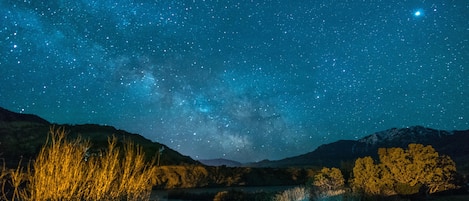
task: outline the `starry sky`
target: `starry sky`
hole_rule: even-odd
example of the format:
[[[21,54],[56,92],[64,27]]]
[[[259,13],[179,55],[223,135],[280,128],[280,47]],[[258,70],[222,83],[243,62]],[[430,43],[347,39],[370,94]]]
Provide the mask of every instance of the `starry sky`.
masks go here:
[[[356,139],[385,129],[418,125],[447,130],[469,129],[469,1],[461,0],[438,1],[434,0],[275,0],[271,1],[239,0],[56,0],[46,1],[24,0],[0,0],[0,106],[16,112],[36,114],[51,122],[73,124],[93,123],[112,126],[142,135],[147,138],[164,144],[195,159],[225,158],[245,162],[266,159],[275,160],[312,151],[320,145],[343,139]]]

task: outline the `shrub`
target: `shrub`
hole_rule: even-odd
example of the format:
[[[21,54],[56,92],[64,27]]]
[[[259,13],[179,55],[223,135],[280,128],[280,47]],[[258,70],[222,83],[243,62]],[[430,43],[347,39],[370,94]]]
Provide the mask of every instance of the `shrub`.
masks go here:
[[[306,191],[304,187],[294,187],[296,188],[289,189],[284,191],[280,193],[275,195],[274,200],[277,201],[300,201],[307,200],[309,196],[307,191]]]
[[[10,174],[12,186],[14,187],[14,193],[12,199],[29,200],[149,200],[151,189],[155,182],[154,178],[156,167],[151,163],[147,163],[144,159],[144,154],[141,147],[135,145],[131,142],[125,142],[122,151],[116,147],[117,139],[114,137],[108,139],[108,148],[97,156],[87,158],[87,151],[90,147],[90,142],[79,138],[70,141],[66,139],[66,133],[63,128],[56,129],[52,127],[49,132],[47,142],[41,149],[37,157],[25,173],[19,166],[18,169]],[[19,184],[26,182],[25,187],[20,189]]]
[[[335,196],[341,194],[345,192],[343,188],[344,188],[345,181],[341,171],[337,168],[329,168],[325,167],[321,169],[321,171],[314,176],[313,179],[311,195],[312,197],[319,198]]]
[[[370,195],[390,195],[403,194],[405,195],[417,193],[421,189],[425,189],[429,194],[458,188],[455,182],[456,176],[456,165],[449,156],[439,155],[433,147],[419,144],[409,144],[408,149],[396,148],[381,148],[378,150],[379,160],[378,164],[370,157],[358,158],[353,169],[353,177],[351,180],[351,186],[355,192],[361,192]]]

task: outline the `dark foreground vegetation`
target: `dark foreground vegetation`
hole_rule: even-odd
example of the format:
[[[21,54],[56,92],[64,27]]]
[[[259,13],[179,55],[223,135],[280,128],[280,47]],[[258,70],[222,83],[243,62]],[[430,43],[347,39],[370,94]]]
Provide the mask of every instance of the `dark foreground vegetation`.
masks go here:
[[[16,169],[9,170],[4,167],[1,171],[2,195],[3,200],[147,200],[155,183],[154,176],[157,167],[150,163],[146,162],[142,148],[129,141],[125,143],[122,149],[116,148],[117,138],[109,138],[107,149],[95,155],[91,155],[87,152],[90,146],[90,142],[79,138],[69,141],[63,128],[56,129],[52,127],[50,131],[46,142],[35,159],[29,163],[26,170],[20,163]]]
[[[468,200],[467,178],[456,173],[456,165],[450,157],[438,153],[432,147],[419,144],[409,144],[407,149],[397,148],[383,148],[378,151],[379,161],[369,157],[364,157],[356,160],[352,170],[350,178],[346,181],[340,169],[323,167],[320,171],[316,171],[307,177],[308,181],[303,187],[297,187],[277,193],[260,192],[224,191],[216,193],[191,193],[180,191],[167,195],[171,199],[204,200],[273,200],[277,201],[292,200],[348,200],[353,201],[357,200],[370,201],[386,200],[391,201],[430,200]]]
[[[3,200],[149,200],[152,189],[164,189],[233,186],[299,185],[294,188],[280,192],[259,192],[225,191],[213,193],[192,194],[181,191],[169,194],[168,198],[196,200],[274,200],[278,201],[289,200],[414,200],[437,199],[441,196],[451,195],[453,199],[459,199],[455,194],[467,194],[467,179],[457,173],[454,161],[450,157],[437,153],[433,147],[410,143],[407,149],[397,148],[379,148],[377,161],[371,157],[358,158],[350,169],[328,168],[317,169],[299,168],[253,168],[231,167],[211,167],[194,164],[186,165],[156,166],[156,158],[148,160],[142,147],[129,140],[120,142],[115,136],[108,139],[106,148],[90,152],[91,142],[78,136],[71,140],[67,139],[67,133],[64,128],[51,127],[46,141],[34,159],[28,162],[21,161],[16,168],[12,169],[2,166],[0,176]]]
[[[255,201],[292,201],[290,200],[299,201],[424,201],[428,200],[435,201],[467,201],[469,197],[469,194],[454,194],[457,192],[453,192],[450,194],[434,194],[429,196],[421,195],[395,195],[391,196],[377,195],[366,195],[348,191],[350,189],[345,188],[337,192],[329,191],[330,195],[323,194],[322,196],[317,196],[311,187],[300,186],[298,187],[294,187],[286,190],[273,192],[268,190],[266,191],[259,191],[255,192],[239,190],[222,190],[217,192],[209,191],[201,193],[195,193],[188,190],[183,190],[171,191],[164,198],[171,200],[209,201],[216,200],[232,200]]]
[[[457,173],[455,164],[450,157],[440,154],[434,150],[432,146],[426,146],[419,144],[409,144],[407,149],[397,148],[381,148],[378,152],[378,160],[368,157],[358,158],[355,163],[347,181],[339,168],[329,168],[325,167],[318,171],[311,171],[304,186],[294,188],[278,193],[230,191],[223,191],[216,193],[190,193],[181,191],[167,195],[171,199],[204,200],[274,200],[278,201],[289,200],[357,200],[371,201],[386,200],[393,201],[416,200],[443,200],[454,199],[467,200],[467,179]]]
[[[272,185],[290,185],[303,184],[313,172],[298,168],[279,169],[269,168],[243,168],[211,167],[194,164],[184,165],[156,166],[156,157],[152,160],[148,160],[142,147],[129,140],[118,141],[117,137],[109,137],[105,148],[93,149],[90,140],[75,136],[69,139],[68,132],[63,128],[57,128],[51,127],[46,142],[32,160],[19,161],[16,167],[6,166],[3,161],[2,165],[0,179],[3,200],[148,200],[152,189],[194,188],[199,187]]]
[[[299,166],[270,166],[279,168],[270,168],[264,164],[263,168],[243,167],[216,167],[204,166],[189,157],[180,154],[166,146],[109,126],[88,125],[54,125],[36,116],[13,113],[0,108],[0,200],[149,200],[151,190],[237,186],[261,186],[290,185],[298,187],[278,192],[247,192],[235,190],[197,194],[186,191],[170,191],[168,198],[196,200],[427,200],[469,200],[467,193],[468,131],[457,132],[453,134],[417,127],[405,130],[393,129],[377,136],[385,137],[392,133],[395,138],[391,141],[396,144],[410,144],[406,147],[398,146],[389,148],[387,141],[380,144],[368,144],[364,142],[350,142],[334,144],[338,146],[323,146],[312,154],[294,158]],[[339,158],[350,149],[339,149],[342,147],[355,148],[359,145],[366,147],[384,146],[388,148],[365,149],[375,151],[359,157]],[[403,143],[402,139],[408,139],[407,132],[416,138],[424,134],[426,139],[433,139],[424,144],[433,144],[440,150],[451,157],[439,153],[431,146],[425,146],[421,144]],[[334,165],[327,165],[325,159],[335,160]],[[453,156],[460,163],[457,171]],[[159,152],[164,147],[164,153]]]
[[[155,175],[157,183],[155,187],[159,189],[189,188],[212,187],[243,186],[273,186],[296,185],[301,185],[306,183],[309,177],[310,177],[314,174],[314,170],[302,168],[258,168],[236,167],[226,167],[222,166],[218,167],[203,166],[197,165],[191,165],[187,166],[162,166],[158,167]]]

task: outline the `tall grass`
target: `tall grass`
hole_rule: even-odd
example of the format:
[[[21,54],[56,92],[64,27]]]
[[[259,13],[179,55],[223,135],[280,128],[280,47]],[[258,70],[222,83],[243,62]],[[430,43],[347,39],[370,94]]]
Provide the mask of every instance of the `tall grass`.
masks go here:
[[[1,190],[2,198],[0,199],[4,200],[6,199],[6,195],[7,193],[5,191],[5,186],[6,186],[9,174],[8,170],[6,169],[4,160],[2,160],[2,165],[0,169],[0,180]]]
[[[9,174],[14,188],[14,193],[12,199],[29,200],[149,200],[152,186],[157,182],[153,178],[155,174],[156,168],[153,161],[149,163],[145,161],[142,148],[129,141],[124,143],[124,148],[120,150],[116,145],[117,141],[116,137],[109,138],[107,150],[100,153],[95,156],[87,158],[87,151],[90,147],[90,141],[79,138],[70,141],[66,139],[66,131],[62,128],[51,128],[49,132],[47,141],[40,151],[37,157],[25,173],[20,167],[15,171]],[[22,182],[26,184],[23,188],[19,187]]]

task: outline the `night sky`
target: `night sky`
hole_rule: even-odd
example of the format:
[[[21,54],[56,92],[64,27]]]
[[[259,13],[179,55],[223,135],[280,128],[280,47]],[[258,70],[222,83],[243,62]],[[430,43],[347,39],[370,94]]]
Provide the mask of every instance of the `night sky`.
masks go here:
[[[16,112],[36,114],[51,122],[73,124],[93,123],[112,126],[142,135],[147,138],[164,144],[195,159],[224,158],[245,162],[266,159],[279,159],[312,151],[320,145],[342,139],[356,139],[388,128],[420,125],[438,129],[453,130],[469,129],[469,0],[351,0],[345,1],[323,0],[226,1],[220,0],[174,0],[170,1],[146,0],[56,0],[46,1],[26,0],[0,0],[0,106]]]

